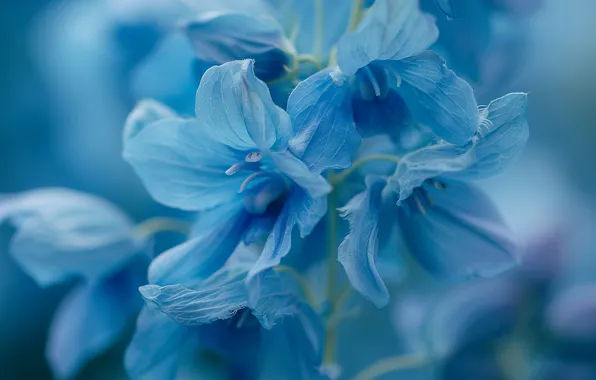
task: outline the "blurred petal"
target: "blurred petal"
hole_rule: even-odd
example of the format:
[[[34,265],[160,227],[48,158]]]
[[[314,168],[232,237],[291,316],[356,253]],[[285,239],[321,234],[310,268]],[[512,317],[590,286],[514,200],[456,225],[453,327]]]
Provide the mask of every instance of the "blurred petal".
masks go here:
[[[486,195],[471,185],[453,182],[448,182],[442,190],[432,185],[426,185],[410,198],[407,205],[400,207],[399,218],[404,239],[411,253],[425,269],[437,276],[464,280],[476,277],[489,277],[497,275],[517,265],[517,247],[510,232],[496,208]]]
[[[447,16],[451,18],[455,18],[458,16],[453,12],[453,7],[451,3],[451,0],[435,0],[440,10]]]
[[[141,252],[143,243],[134,239],[132,221],[111,203],[90,195],[70,190],[57,188],[47,188],[27,192],[7,197],[0,205],[0,221],[7,219],[16,227],[17,231],[11,241],[10,248],[11,254],[21,267],[41,285],[46,286],[76,276],[82,276],[91,281],[99,279],[116,271],[133,257]]]
[[[99,283],[86,283],[75,288],[60,305],[52,323],[48,340],[47,355],[54,375],[60,379],[72,379],[88,361],[101,354],[109,348],[121,338],[129,323],[136,315],[142,304],[141,299],[137,292],[138,286],[144,282],[142,271],[134,268],[119,273]]]
[[[244,178],[226,175],[226,170],[235,163],[244,161],[244,155],[210,138],[205,126],[201,125],[194,120],[172,119],[164,119],[147,126],[126,144],[123,155],[126,161],[132,165],[152,197],[165,205],[191,211],[208,209],[232,200],[236,195]]]
[[[480,121],[480,117],[472,87],[464,80],[456,76],[454,72],[448,69],[443,58],[430,50],[416,56],[399,61],[388,61],[383,63],[387,69],[395,73],[399,78],[397,90],[404,100],[415,120],[427,126],[438,137],[454,144],[464,144],[469,141],[476,131]]]
[[[389,293],[377,270],[376,265],[378,250],[378,242],[379,222],[382,206],[383,208],[382,192],[386,185],[386,181],[382,177],[370,174],[366,179],[367,190],[357,195],[340,210],[342,216],[350,222],[350,232],[338,248],[338,260],[342,264],[353,287],[368,300],[379,308],[386,306],[389,300]]]
[[[453,173],[449,178],[470,180],[484,178],[498,174],[506,168],[517,159],[525,147],[529,136],[529,128],[526,117],[528,102],[526,93],[511,93],[491,102],[486,109],[485,121],[481,124],[478,130],[478,140],[475,146],[477,160],[462,173]]]
[[[356,130],[352,116],[351,93],[349,82],[335,83],[330,75],[331,69],[326,69],[301,82],[290,95],[288,102],[288,111],[296,134],[290,142],[290,148],[294,154],[304,162],[312,172],[320,173],[328,169],[342,169],[350,166],[355,152],[360,144],[361,139]]]
[[[175,118],[177,115],[172,109],[156,101],[150,99],[146,99],[138,102],[134,109],[129,115],[125,123],[123,135],[123,144],[125,144],[147,126],[162,119]]]
[[[129,376],[135,380],[156,380],[175,379],[181,357],[181,348],[188,334],[188,329],[178,324],[156,308],[144,307],[137,320],[135,333],[126,351],[125,358],[125,367]]]
[[[271,149],[284,148],[291,133],[291,124],[288,114],[274,104],[266,84],[255,76],[253,60],[233,61],[210,69],[205,74],[197,91],[195,113],[204,133],[209,135],[214,140],[236,149],[243,150],[259,150],[265,153]]]
[[[231,61],[250,58],[255,59],[255,70],[258,77],[265,81],[277,79],[287,73],[283,66],[293,67],[294,46],[286,38],[279,24],[274,20],[266,18],[258,18],[247,14],[226,12],[208,12],[200,15],[195,19],[187,23],[184,28],[195,49],[198,59],[217,64],[221,64]]]
[[[220,224],[215,226],[211,229],[202,232],[194,238],[163,253],[151,262],[148,274],[149,283],[163,286],[168,285],[180,284],[191,286],[209,277],[223,266],[240,242],[251,217],[240,207],[227,219],[223,219]]]
[[[577,285],[559,292],[554,298],[547,309],[545,318],[547,326],[551,332],[555,333],[559,337],[576,340],[589,340],[596,341],[596,324],[594,323],[596,316],[596,285],[592,284],[586,284],[582,285]]]
[[[418,0],[377,0],[370,8],[355,31],[344,35],[340,40],[338,46],[338,65],[346,75],[353,75],[361,68],[376,60],[400,60],[417,54],[429,48],[436,40],[438,36],[438,31],[433,17],[422,12],[419,7]]]

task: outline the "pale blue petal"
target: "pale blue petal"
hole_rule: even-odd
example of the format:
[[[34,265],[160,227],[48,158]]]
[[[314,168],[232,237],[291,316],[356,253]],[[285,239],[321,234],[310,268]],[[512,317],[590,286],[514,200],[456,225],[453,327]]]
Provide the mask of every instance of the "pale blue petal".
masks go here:
[[[415,120],[429,128],[435,136],[454,144],[464,144],[469,141],[476,131],[480,122],[480,116],[472,87],[464,80],[456,76],[454,72],[448,69],[442,57],[431,51],[427,51],[416,56],[399,61],[387,61],[383,63],[387,69],[393,71],[399,79],[397,90],[404,100]]]
[[[207,126],[199,124],[195,120],[165,119],[147,126],[128,142],[124,148],[123,156],[133,167],[154,199],[168,206],[193,211],[208,209],[230,201],[236,196],[244,178],[240,176],[227,176],[225,171],[235,163],[244,161],[245,155],[213,140],[206,131]]]
[[[60,305],[54,317],[48,337],[47,356],[54,375],[59,379],[72,379],[88,361],[103,353],[120,339],[131,321],[135,318],[142,305],[137,289],[140,284],[144,282],[143,266],[121,272],[101,282],[83,284],[74,289]]]
[[[316,172],[309,170],[305,163],[296,157],[289,151],[286,150],[279,152],[272,152],[270,156],[276,168],[290,178],[295,184],[299,186],[307,192],[313,197],[322,196],[328,194],[331,190],[331,186],[324,177]]]
[[[352,114],[351,89],[348,82],[336,83],[330,75],[332,69],[326,69],[301,82],[290,95],[287,108],[296,134],[290,141],[290,150],[306,164],[311,171],[320,173],[328,169],[344,169],[351,165],[353,155],[360,145],[361,139],[356,130]]]
[[[521,289],[512,282],[500,280],[479,281],[457,287],[443,295],[438,303],[428,314],[428,318],[423,327],[428,341],[434,354],[444,357],[455,354],[459,350],[475,343],[482,343],[504,337],[509,333],[514,326],[523,302]]]
[[[560,291],[554,296],[545,312],[545,318],[546,326],[550,332],[561,338],[577,341],[596,341],[596,327],[594,323],[594,315],[596,315],[596,285],[589,283],[576,285]]]
[[[138,102],[127,118],[124,128],[123,135],[123,144],[125,144],[147,126],[159,120],[173,118],[177,117],[176,113],[170,108],[156,101],[150,99],[146,99]]]
[[[398,195],[398,204],[406,200],[412,194],[413,190],[421,186],[426,180],[441,176],[449,176],[450,173],[459,173],[469,168],[472,164],[476,162],[476,155],[472,143],[464,146],[457,146],[450,144],[443,144],[431,145],[412,152],[402,157],[394,173],[389,180],[389,185]]]
[[[207,278],[222,267],[239,244],[250,220],[250,216],[240,207],[225,220],[211,229],[203,232],[190,240],[163,253],[151,262],[148,275],[149,283],[163,286],[168,285],[181,284],[190,286]]]
[[[473,186],[455,182],[449,182],[438,188],[432,185],[426,185],[418,190],[408,201],[406,205],[400,207],[399,218],[404,239],[411,253],[425,269],[437,276],[459,280],[464,280],[476,277],[492,277],[512,268],[518,264],[518,250],[512,234],[505,224],[497,209],[486,195]]]
[[[144,243],[136,240],[133,234],[134,225],[130,219],[111,203],[96,197],[71,190],[56,188],[47,188],[27,192],[8,197],[0,205],[0,221],[9,220],[17,230],[10,244],[10,253],[23,269],[41,285],[46,286],[77,276],[84,277],[91,281],[99,279],[116,271],[142,251]]]
[[[519,157],[526,145],[529,135],[529,128],[526,117],[527,109],[527,93],[512,93],[491,102],[483,113],[484,119],[477,132],[478,140],[475,145],[476,162],[464,171],[460,173],[454,173],[449,177],[460,180],[472,180],[486,178],[500,173]]]
[[[203,61],[221,64],[232,61],[250,58],[255,59],[255,71],[257,76],[264,81],[271,81],[283,76],[288,72],[283,67],[293,67],[295,49],[289,40],[285,36],[279,24],[273,19],[252,16],[247,14],[228,12],[208,12],[201,14],[196,18],[184,25],[184,29],[195,49],[197,58]]]
[[[197,91],[195,111],[203,132],[209,135],[214,140],[236,149],[247,151],[254,150],[266,152],[272,149],[284,148],[292,132],[290,120],[286,112],[274,104],[266,84],[255,76],[253,60],[231,62],[209,69],[205,74]]]
[[[251,270],[248,276],[249,281],[257,274],[267,269],[279,265],[282,259],[289,253],[291,246],[291,239],[294,226],[299,225],[302,237],[304,237],[311,232],[326,212],[326,200],[322,199],[314,199],[308,194],[302,190],[297,188],[293,188],[287,197],[271,233],[266,242],[260,257]]]
[[[340,40],[338,46],[338,65],[344,74],[351,75],[375,60],[400,60],[418,54],[430,47],[438,37],[438,31],[433,17],[422,12],[419,7],[418,0],[377,0],[367,12],[355,31],[344,35]]]
[[[243,237],[243,241],[245,245],[257,244],[266,242],[266,241],[274,226],[276,221],[276,217],[268,213],[263,214],[265,215],[260,215],[253,218]]]
[[[194,105],[194,95],[198,86],[201,72],[197,72],[196,58],[191,44],[183,34],[179,32],[166,37],[159,43],[157,47],[147,58],[137,65],[132,73],[130,87],[135,99],[151,98],[166,104],[184,115],[191,115]]]
[[[367,190],[353,197],[340,211],[343,217],[350,222],[350,231],[338,249],[338,259],[344,268],[352,286],[365,298],[379,308],[386,306],[389,301],[389,293],[377,269],[376,265],[378,245],[379,221],[383,205],[382,192],[386,185],[386,180],[379,176],[370,175],[366,177]]]
[[[135,333],[126,351],[125,358],[125,369],[132,380],[160,380],[175,379],[181,359],[181,349],[188,335],[188,329],[178,324],[156,308],[144,307],[137,320]]]
[[[299,380],[306,379],[321,380],[329,378],[321,373],[322,358],[325,346],[325,325],[321,317],[311,308],[304,304],[298,304],[295,315],[284,319],[283,323],[270,330],[264,331],[262,335],[262,360],[264,364],[261,375],[265,379],[276,379]]]

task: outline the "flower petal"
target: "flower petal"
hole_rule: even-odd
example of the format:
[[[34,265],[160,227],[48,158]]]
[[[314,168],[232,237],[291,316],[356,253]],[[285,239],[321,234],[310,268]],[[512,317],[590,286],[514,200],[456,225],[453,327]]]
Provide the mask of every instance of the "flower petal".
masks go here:
[[[77,276],[82,276],[91,281],[99,279],[116,271],[135,256],[141,253],[144,243],[136,240],[133,234],[133,222],[111,203],[96,197],[71,190],[56,188],[47,188],[22,193],[6,198],[0,205],[0,222],[7,219],[16,227],[17,231],[10,244],[10,252],[20,266],[42,286],[47,286]]]
[[[290,95],[287,108],[296,134],[290,141],[290,150],[305,163],[312,172],[320,173],[328,169],[344,169],[351,165],[353,155],[362,141],[356,130],[352,115],[351,94],[349,82],[336,83],[330,75],[332,69],[325,69],[301,82]]]
[[[182,347],[189,333],[187,328],[178,324],[156,308],[144,307],[138,318],[134,335],[125,353],[125,368],[131,379],[154,380],[175,379],[181,359]]]
[[[486,109],[484,121],[478,129],[478,140],[475,146],[477,161],[462,173],[453,173],[448,177],[460,180],[472,180],[486,178],[497,174],[501,172],[519,157],[526,145],[529,135],[529,128],[526,117],[527,109],[527,93],[511,93],[491,102]]]
[[[251,281],[257,274],[279,264],[284,257],[289,253],[291,246],[291,237],[294,226],[298,223],[303,237],[310,233],[314,227],[326,213],[326,199],[313,198],[301,189],[294,187],[288,195],[272,231],[267,240],[259,258],[249,273],[247,281]]]
[[[123,155],[126,161],[132,165],[153,198],[168,206],[193,211],[208,209],[233,200],[244,178],[237,176],[228,176],[225,172],[231,165],[244,160],[244,155],[212,139],[206,131],[207,127],[192,120],[174,118],[161,120],[147,126],[125,145]]]
[[[53,372],[56,377],[62,379],[72,379],[88,361],[101,354],[118,341],[143,304],[136,290],[140,284],[144,282],[143,266],[123,271],[101,282],[95,283],[87,283],[80,285],[71,292],[59,307],[51,326],[47,350],[47,355]]]
[[[427,51],[416,56],[399,61],[386,61],[382,64],[397,75],[400,79],[397,88],[398,92],[404,100],[415,120],[427,126],[438,137],[454,144],[464,144],[469,141],[476,131],[480,121],[480,117],[472,87],[464,80],[456,76],[454,72],[448,69],[443,58],[431,51]]]
[[[546,311],[546,327],[559,337],[570,340],[579,341],[587,341],[596,342],[596,327],[594,324],[594,318],[596,315],[596,302],[594,302],[596,291],[596,285],[592,284],[584,284],[580,285],[576,285],[562,291],[554,297]]]
[[[281,152],[273,152],[269,155],[278,170],[279,170],[291,179],[295,183],[307,192],[313,197],[322,196],[328,194],[331,190],[331,186],[324,177],[316,172],[309,170],[305,163],[296,157],[289,151],[286,150]]]
[[[127,118],[124,128],[123,135],[123,144],[125,144],[147,126],[162,119],[168,119],[177,117],[176,113],[170,108],[156,101],[150,99],[146,99],[138,102]]]
[[[255,60],[255,70],[258,77],[265,81],[271,81],[283,76],[287,73],[284,67],[292,67],[295,50],[290,41],[286,38],[280,25],[273,19],[252,16],[248,14],[229,12],[206,12],[184,25],[185,32],[194,46],[198,59],[207,62],[218,64],[250,58]]]
[[[210,136],[214,140],[238,150],[248,151],[257,149],[264,152],[271,150],[284,149],[292,131],[290,120],[286,112],[274,104],[266,84],[257,78],[254,71],[254,60],[249,60],[231,62],[209,69],[203,77],[197,91],[195,113],[204,133]]]
[[[435,0],[437,5],[442,12],[447,16],[451,18],[457,18],[457,16],[453,10],[453,6],[452,5],[451,0]]]
[[[376,60],[400,60],[417,54],[425,50],[433,44],[438,37],[438,31],[433,17],[422,12],[419,7],[418,0],[377,0],[370,8],[355,31],[344,35],[340,40],[338,46],[338,63],[341,70],[348,75],[353,75],[361,68]]]
[[[383,203],[381,194],[386,185],[386,181],[382,177],[370,174],[366,179],[367,189],[350,200],[340,211],[343,217],[350,222],[350,231],[338,249],[338,260],[343,266],[352,285],[360,294],[379,308],[386,306],[389,300],[389,293],[378,272],[376,266],[378,247],[379,220]]]
[[[498,211],[488,197],[478,189],[470,185],[449,181],[442,190],[430,185],[426,185],[410,198],[407,205],[402,206],[398,215],[404,239],[412,254],[425,269],[437,276],[464,280],[476,277],[491,277],[510,269],[518,264],[516,244],[511,233],[504,223]]]
[[[149,283],[164,286],[168,285],[181,284],[191,286],[209,277],[223,266],[240,242],[250,220],[250,216],[240,206],[226,219],[222,219],[220,223],[209,230],[203,231],[194,238],[163,253],[153,260],[149,268],[148,277]]]

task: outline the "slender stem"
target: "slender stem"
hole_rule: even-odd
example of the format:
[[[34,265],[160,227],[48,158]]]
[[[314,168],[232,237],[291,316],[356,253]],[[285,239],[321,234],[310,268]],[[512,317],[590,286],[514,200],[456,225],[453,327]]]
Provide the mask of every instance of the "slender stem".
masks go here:
[[[328,264],[327,287],[327,300],[332,301],[332,312],[335,313],[335,302],[333,302],[335,294],[336,271],[337,245],[336,239],[337,227],[337,194],[333,190],[328,199],[327,225],[328,247]],[[334,362],[336,339],[336,326],[333,324],[327,324],[326,341],[324,357],[324,363],[330,364]],[[332,169],[328,174],[329,179],[335,176]]]
[[[313,47],[313,53],[314,57],[319,58],[323,52],[324,26],[325,21],[324,18],[324,7],[323,0],[314,0],[315,12],[315,29]]]
[[[388,154],[376,154],[364,157],[354,162],[352,166],[335,176],[331,177],[331,182],[334,186],[342,182],[362,166],[368,163],[378,161],[387,161],[399,164],[400,158],[396,156]]]
[[[310,55],[298,55],[296,59],[300,63],[309,63],[313,65],[317,70],[321,70],[322,68],[321,64],[319,62],[314,56]]]
[[[293,268],[286,266],[277,266],[274,271],[281,272],[285,272],[291,275],[295,278],[299,285],[300,289],[307,301],[313,308],[317,307],[316,299],[312,290],[307,280],[298,272]]]
[[[140,238],[146,238],[160,232],[178,232],[182,234],[188,234],[190,227],[189,223],[181,220],[162,217],[156,217],[144,221],[135,226],[133,234]]]
[[[381,376],[395,371],[420,367],[428,362],[428,358],[421,355],[405,355],[401,356],[396,356],[380,360],[361,371],[352,380],[372,380]]]
[[[363,13],[364,9],[364,0],[352,0],[354,1],[350,18],[350,20],[347,31],[349,32],[354,31],[357,27],[362,18]]]

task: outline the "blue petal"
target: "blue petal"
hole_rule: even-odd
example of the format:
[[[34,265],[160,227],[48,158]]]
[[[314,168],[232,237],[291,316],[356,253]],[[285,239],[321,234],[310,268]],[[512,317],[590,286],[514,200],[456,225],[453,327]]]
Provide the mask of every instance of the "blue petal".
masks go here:
[[[455,182],[448,182],[443,189],[427,184],[410,198],[407,205],[400,207],[399,218],[404,239],[411,253],[425,269],[437,276],[458,279],[468,279],[476,277],[491,277],[517,266],[517,247],[512,234],[506,226],[498,211],[487,196],[473,186]]]
[[[161,41],[153,53],[136,67],[131,76],[131,91],[136,99],[152,98],[164,103],[176,110],[186,115],[192,113],[194,104],[193,98],[199,83],[200,76],[196,71],[196,60],[192,46],[182,33],[174,33]]]
[[[173,119],[164,119],[147,126],[125,145],[123,155],[126,161],[132,165],[152,197],[165,205],[191,211],[208,209],[230,201],[236,197],[241,184],[244,178],[237,176],[228,176],[225,172],[233,164],[244,161],[244,155],[212,139],[204,127],[193,120]]]
[[[168,285],[181,284],[190,286],[207,278],[223,266],[240,242],[250,220],[250,216],[242,209],[238,209],[220,223],[209,230],[203,231],[198,235],[190,240],[163,253],[151,262],[148,274],[149,283],[163,286]]]
[[[421,186],[426,180],[440,176],[444,177],[448,177],[450,173],[459,173],[465,170],[475,163],[477,158],[472,143],[464,146],[457,146],[450,144],[443,144],[431,145],[412,152],[402,157],[393,175],[389,180],[389,185],[398,195],[398,204],[406,200],[412,194],[413,190]]]
[[[508,334],[515,325],[522,302],[522,289],[513,283],[497,279],[499,280],[480,281],[460,286],[445,294],[429,315],[424,327],[434,353],[444,357],[475,343],[480,343],[501,338]]]
[[[294,187],[288,195],[271,233],[258,260],[248,275],[248,281],[252,280],[257,274],[269,268],[279,265],[282,259],[289,253],[291,246],[291,237],[294,226],[299,225],[302,237],[310,233],[326,212],[326,199],[322,198],[313,198],[301,189]]]
[[[594,315],[596,315],[596,304],[595,300],[596,290],[596,285],[588,283],[588,284],[575,285],[561,291],[551,300],[550,304],[546,310],[545,317],[546,327],[558,337],[565,339],[577,341],[585,341],[596,342],[596,328],[594,324]]]
[[[130,269],[119,273],[101,282],[83,284],[74,289],[60,305],[52,323],[48,339],[47,354],[54,375],[61,379],[71,379],[76,375],[86,362],[101,354],[119,340],[141,307],[142,303],[136,289],[144,281],[143,270]]]
[[[172,109],[156,101],[149,99],[139,101],[133,110],[129,115],[125,123],[123,134],[123,144],[125,145],[130,139],[134,137],[147,126],[155,122],[165,119],[175,118],[177,115]]]
[[[435,0],[437,5],[442,12],[447,16],[451,18],[457,18],[457,16],[453,10],[453,7],[451,3],[451,0]]]
[[[262,343],[262,359],[264,366],[261,373],[261,377],[267,379],[286,379],[291,380],[314,379],[321,380],[329,378],[321,373],[322,358],[325,345],[325,327],[324,322],[320,316],[308,306],[300,303],[294,316],[285,318],[282,324],[272,329],[263,332]]]
[[[429,48],[436,40],[438,36],[438,31],[433,17],[422,12],[416,0],[377,0],[368,11],[356,30],[343,36],[340,40],[338,46],[338,64],[343,73],[353,75],[359,70],[375,60],[399,60],[413,56]]]
[[[379,219],[383,205],[382,192],[386,185],[386,180],[379,176],[370,175],[366,177],[367,189],[350,200],[340,211],[343,217],[350,222],[350,231],[338,249],[338,260],[343,266],[352,285],[360,294],[379,308],[386,306],[389,300],[389,293],[378,272],[376,266],[378,247]]]
[[[209,69],[205,74],[197,91],[195,112],[203,132],[209,135],[214,140],[233,148],[246,151],[258,149],[263,152],[285,148],[292,131],[291,123],[288,114],[274,104],[266,84],[257,78],[254,71],[254,61],[249,60],[231,62]]]
[[[461,173],[453,173],[448,177],[460,180],[472,180],[486,178],[500,173],[519,157],[525,146],[529,137],[529,128],[526,117],[527,109],[527,93],[511,93],[491,102],[481,114],[484,120],[478,130],[478,140],[475,146],[476,162]]]
[[[157,309],[144,307],[137,320],[135,333],[126,351],[125,358],[125,368],[131,379],[156,380],[175,379],[181,359],[182,347],[189,334],[188,329],[178,324]]]
[[[133,222],[112,204],[90,195],[70,190],[57,188],[48,188],[22,193],[9,197],[0,204],[0,222],[7,219],[16,227],[17,231],[10,244],[10,252],[24,270],[41,285],[45,286],[77,276],[82,276],[91,281],[99,279],[116,271],[135,256],[141,253],[144,243],[136,240],[133,234]]]
[[[351,92],[349,82],[336,83],[330,75],[332,69],[326,69],[301,82],[290,95],[288,102],[288,110],[296,135],[290,140],[290,150],[306,164],[311,171],[320,173],[328,169],[344,169],[351,165],[353,156],[362,140],[356,131],[352,115]]]
[[[387,69],[393,71],[399,79],[397,90],[404,100],[415,120],[427,126],[438,137],[454,144],[465,144],[477,130],[480,121],[480,117],[473,91],[470,85],[447,68],[442,57],[430,51],[428,51],[416,56],[399,61],[387,61],[383,63]]]
[[[258,77],[265,81],[271,81],[283,76],[287,73],[284,66],[292,68],[295,50],[290,41],[286,39],[282,30],[278,23],[271,19],[265,18],[258,18],[247,14],[226,12],[208,12],[202,14],[184,26],[186,33],[193,44],[198,58],[203,61],[221,64],[231,61],[250,58],[255,59],[255,70]]]
[[[313,197],[318,197],[328,194],[331,190],[331,186],[324,177],[316,172],[311,171],[304,162],[294,156],[289,150],[287,150],[280,152],[275,152],[271,153],[270,157],[274,163],[277,169],[287,176],[296,184],[306,191]]]

